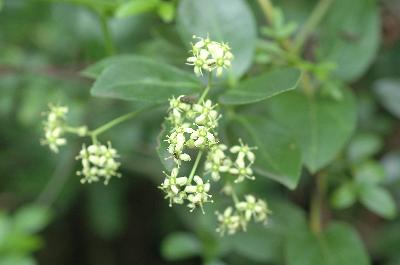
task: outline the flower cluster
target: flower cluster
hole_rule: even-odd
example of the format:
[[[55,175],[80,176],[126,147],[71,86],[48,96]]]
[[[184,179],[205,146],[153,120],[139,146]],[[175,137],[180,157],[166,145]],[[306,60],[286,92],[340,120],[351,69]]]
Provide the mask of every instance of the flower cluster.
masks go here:
[[[224,43],[220,43],[215,41],[210,40],[208,37],[204,39],[204,38],[194,36],[192,37],[198,41],[192,45],[192,49],[191,51],[192,55],[187,60],[187,65],[193,65],[195,74],[198,76],[202,75],[203,70],[211,72],[216,69],[216,75],[219,76],[221,75],[224,69],[230,68],[233,55],[230,50],[231,50],[228,44]]]
[[[186,199],[187,205],[192,211],[198,206],[203,210],[204,203],[211,202],[210,187],[209,181],[204,181],[200,176],[196,175],[185,177],[178,177],[181,166],[183,162],[188,162],[192,160],[191,154],[195,151],[202,152],[208,151],[218,144],[218,137],[215,130],[218,125],[219,114],[215,109],[216,107],[211,100],[202,100],[193,102],[192,98],[184,96],[180,96],[177,98],[170,98],[169,114],[167,118],[171,128],[165,140],[168,144],[168,150],[176,165],[170,174],[164,173],[167,176],[159,188],[165,192],[165,197],[169,199],[169,205],[176,204],[182,204]]]
[[[93,144],[87,147],[84,144],[79,154],[76,158],[81,160],[82,170],[77,172],[77,176],[82,176],[81,183],[90,183],[99,181],[102,177],[104,180],[104,184],[107,185],[112,176],[120,177],[121,176],[118,172],[119,166],[120,168],[120,163],[116,161],[118,155],[115,149],[111,147],[110,143],[107,144],[109,145]]]
[[[202,101],[198,103],[191,104],[187,101],[185,96],[180,96],[177,98],[171,98],[170,101],[169,115],[167,119],[171,124],[172,128],[166,140],[169,144],[168,151],[174,159],[178,167],[182,161],[186,162],[191,160],[191,156],[187,152],[188,149],[197,149],[201,150],[210,148],[218,142],[215,129],[218,125],[218,120],[220,116],[215,109],[216,105],[212,104],[211,100]]]
[[[57,106],[50,104],[49,107],[50,110],[46,113],[47,117],[44,123],[44,139],[40,140],[42,145],[48,145],[51,151],[58,153],[59,147],[65,145],[67,141],[63,136],[66,116],[68,112],[68,108],[64,106]]]
[[[270,212],[265,201],[260,199],[256,199],[253,195],[245,195],[245,201],[236,202],[234,210],[232,207],[227,207],[223,213],[216,212],[217,217],[219,224],[217,230],[222,236],[227,232],[229,234],[233,234],[240,230],[246,231],[247,225],[252,219],[256,222],[261,222],[266,223],[268,215]]]
[[[217,110],[217,106],[209,99],[205,99],[208,92],[211,87],[211,77],[208,85],[199,99],[182,95],[176,98],[174,97],[169,100],[169,106],[165,129],[167,133],[164,140],[168,143],[167,150],[174,162],[174,167],[169,174],[164,171],[165,178],[159,187],[165,194],[165,198],[169,200],[170,207],[174,204],[187,204],[191,211],[198,207],[204,212],[203,205],[207,202],[212,202],[210,178],[216,182],[223,182],[222,192],[232,197],[233,205],[226,208],[222,213],[216,212],[219,223],[218,232],[222,234],[233,234],[240,230],[246,230],[248,224],[252,219],[256,222],[266,222],[269,211],[266,202],[251,195],[245,195],[245,201],[239,201],[233,186],[247,180],[254,180],[252,166],[255,161],[255,147],[250,147],[239,138],[239,144],[231,147],[221,143],[217,133],[219,120],[221,116]],[[187,64],[194,66],[194,71],[197,76],[203,75],[203,70],[210,72],[216,69],[216,75],[220,76],[224,69],[230,68],[233,56],[228,45],[224,43],[220,43],[204,38],[193,36],[197,40],[192,46],[191,55],[187,60]],[[193,163],[189,175],[185,175],[186,170],[185,163]],[[206,158],[201,160],[204,153]]]

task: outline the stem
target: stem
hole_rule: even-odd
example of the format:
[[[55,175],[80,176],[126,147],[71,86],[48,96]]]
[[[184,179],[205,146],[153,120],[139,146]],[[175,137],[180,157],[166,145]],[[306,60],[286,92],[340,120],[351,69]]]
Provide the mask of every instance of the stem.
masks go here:
[[[335,0],[320,0],[315,7],[312,12],[310,16],[304,25],[297,37],[295,41],[295,50],[298,51],[302,48],[305,42],[311,33],[316,27],[320,22],[326,13],[333,2]]]
[[[211,87],[212,77],[211,71],[208,76],[208,83],[201,96],[198,101],[199,104],[202,100],[204,100],[205,97],[208,93]]]
[[[78,149],[77,145],[75,145],[67,151],[61,159],[56,167],[52,176],[48,182],[43,190],[37,198],[36,203],[49,207],[56,201],[71,173],[74,167],[74,155]]]
[[[108,23],[107,17],[106,16],[102,14],[98,14],[100,21],[101,29],[103,34],[105,45],[105,49],[107,54],[110,56],[114,54],[115,54],[115,50],[111,35],[110,29]]]
[[[239,202],[239,201],[236,193],[234,189],[233,190],[233,186],[231,186],[232,190],[231,192],[232,194],[232,198],[235,204],[235,207]]]
[[[115,126],[123,122],[135,117],[139,114],[153,107],[155,105],[150,105],[150,106],[137,110],[131,112],[117,118],[107,123],[88,133],[92,138],[92,139],[96,139],[97,136]]]
[[[311,199],[310,212],[310,227],[313,233],[317,235],[322,231],[322,220],[321,213],[324,190],[323,177],[322,173],[315,176],[316,186],[316,188],[313,194]]]
[[[204,152],[200,151],[199,152],[196,159],[189,176],[188,181],[189,185],[191,183],[196,171],[201,158],[203,153]]]
[[[273,23],[273,6],[270,0],[258,0],[258,2],[262,10],[267,21],[271,24]]]

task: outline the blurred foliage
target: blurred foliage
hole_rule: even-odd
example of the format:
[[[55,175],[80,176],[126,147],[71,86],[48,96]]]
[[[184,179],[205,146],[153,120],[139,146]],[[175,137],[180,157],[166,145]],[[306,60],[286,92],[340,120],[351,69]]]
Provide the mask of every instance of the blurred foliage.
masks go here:
[[[233,0],[204,1],[192,0],[0,0],[0,265],[62,264],[201,264],[210,265],[279,264],[299,265],[304,264],[371,264],[400,265],[400,220],[398,214],[400,198],[400,4],[395,0],[322,0],[272,1],[273,9],[268,9],[269,1]],[[179,208],[170,209],[157,188],[161,180],[163,167],[156,149],[165,111],[164,107],[156,108],[103,134],[121,153],[123,177],[107,185],[81,185],[75,173],[78,168],[75,157],[82,143],[76,136],[67,137],[69,144],[57,157],[40,145],[43,113],[49,102],[69,105],[69,121],[75,125],[87,124],[93,129],[114,118],[141,107],[149,102],[162,103],[173,93],[197,94],[202,85],[184,65],[192,34],[203,36],[208,34],[217,40],[229,42],[235,55],[232,71],[218,81],[212,95],[222,105],[224,117],[229,117],[221,133],[227,141],[239,136],[259,147],[255,164],[257,180],[246,184],[240,194],[251,192],[266,198],[273,213],[267,226],[250,226],[247,232],[221,238],[215,231],[216,223],[214,211],[227,202],[221,200],[205,207],[206,215]],[[156,85],[140,86],[142,79],[165,83],[163,89]],[[325,14],[319,18],[316,10]]]

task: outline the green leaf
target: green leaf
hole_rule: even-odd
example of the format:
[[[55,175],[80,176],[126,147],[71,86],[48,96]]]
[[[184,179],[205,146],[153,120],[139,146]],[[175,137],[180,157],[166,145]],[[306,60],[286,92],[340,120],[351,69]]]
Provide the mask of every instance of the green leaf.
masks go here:
[[[355,178],[358,183],[374,184],[378,184],[384,182],[385,178],[385,173],[383,165],[382,165],[378,162],[371,160],[363,163],[355,167]]]
[[[201,254],[202,250],[201,242],[193,235],[188,233],[178,232],[170,235],[165,238],[162,243],[161,248],[162,256],[168,260],[173,261],[187,258]]]
[[[264,100],[282,93],[296,88],[301,72],[295,68],[284,68],[280,69],[274,70],[265,74],[250,78],[240,83],[232,89],[226,90],[228,91],[220,96],[219,101],[224,104],[232,105],[236,105],[252,103]]]
[[[337,189],[334,192],[331,198],[331,202],[334,208],[341,209],[347,208],[351,206],[356,202],[357,196],[357,191],[356,186],[352,183],[348,182],[343,184]]]
[[[174,3],[172,2],[165,2],[163,1],[159,4],[158,9],[158,14],[164,22],[168,23],[173,21],[175,14],[176,8]]]
[[[158,137],[157,142],[157,153],[159,157],[161,162],[167,171],[171,171],[175,166],[174,160],[173,159],[168,151],[168,148],[169,144],[165,141],[170,132],[171,127],[170,129],[169,122],[165,121],[162,125],[162,129]]]
[[[328,228],[318,236],[310,232],[307,228],[298,230],[291,231],[287,238],[287,244],[285,253],[286,259],[288,265],[352,265],[366,265],[370,264],[367,253],[356,231],[351,227],[342,223],[331,223]]]
[[[136,15],[154,10],[158,5],[160,1],[158,0],[131,0],[131,1],[123,3],[123,4],[119,6],[116,12],[115,16],[118,18],[123,18]]]
[[[325,166],[334,159],[351,135],[355,127],[356,121],[356,113],[354,101],[352,93],[347,89],[343,91],[343,96],[341,100],[335,100],[329,97],[324,97],[320,95],[309,96],[300,91],[292,91],[271,99],[268,103],[271,113],[275,120],[287,127],[295,136],[300,146],[303,156],[306,165],[311,172],[315,172]]]
[[[325,21],[321,26],[321,35],[319,39],[320,46],[317,52],[320,58],[326,61],[330,61],[336,63],[337,67],[334,73],[337,77],[347,81],[355,80],[361,76],[372,62],[378,50],[380,38],[380,31],[379,10],[375,0],[354,0],[350,1],[344,0],[335,0],[328,13]]]
[[[141,56],[131,55],[115,55],[117,56],[112,56],[101,60],[89,66],[82,71],[81,72],[82,75],[89,78],[94,79],[98,78],[103,71],[108,67],[109,67],[114,64],[117,64],[122,62],[140,60],[145,60],[147,59]]]
[[[117,62],[112,64],[103,70],[91,89],[91,93],[96,96],[128,100],[132,100],[159,103],[164,102],[173,95],[177,96],[182,94],[189,95],[200,91],[201,85],[194,75],[190,74],[172,66],[149,59],[140,58],[133,58]]]
[[[49,223],[50,219],[50,213],[48,208],[37,205],[29,205],[31,206],[26,206],[18,210],[14,216],[14,226],[17,230],[22,231],[26,233],[35,233],[39,231],[45,227]]]
[[[392,114],[395,116],[400,119],[400,80],[392,79],[384,79],[377,81],[374,85],[374,90],[383,106]]]
[[[257,33],[255,20],[251,11],[244,0],[204,0],[200,1],[196,0],[184,0],[179,2],[177,17],[177,27],[183,41],[188,45],[192,40],[192,35],[196,35],[202,37],[206,37],[207,33],[211,39],[222,42],[228,42],[235,57],[232,63],[232,67],[231,72],[235,77],[239,77],[247,71],[251,64],[256,45]]]
[[[254,261],[261,262],[275,262],[279,261],[280,257],[279,253],[281,250],[281,243],[282,239],[280,235],[270,228],[268,227],[257,225],[251,225],[246,232],[238,233],[234,235],[230,235],[229,241],[232,243],[234,251],[238,254],[242,256],[247,257]]]
[[[296,187],[300,177],[301,164],[302,164],[300,151],[298,145],[289,132],[276,123],[265,118],[266,117],[252,116],[239,116],[234,120],[238,122],[233,124],[233,132],[239,136],[247,143],[259,147],[255,152],[257,157],[253,168],[254,168],[257,174],[270,178],[281,183],[290,189],[294,189]]]
[[[394,200],[390,193],[385,189],[381,187],[374,185],[366,185],[361,188],[360,194],[360,199],[363,205],[368,209],[378,215],[385,218],[391,219],[395,217],[396,213],[396,205]]]
[[[350,160],[354,163],[360,162],[372,156],[378,152],[382,147],[383,143],[381,138],[377,134],[369,133],[364,133],[362,134],[357,134],[352,138],[347,151],[347,155]]]
[[[0,257],[0,265],[37,265],[37,262],[31,257],[23,255],[6,255]]]

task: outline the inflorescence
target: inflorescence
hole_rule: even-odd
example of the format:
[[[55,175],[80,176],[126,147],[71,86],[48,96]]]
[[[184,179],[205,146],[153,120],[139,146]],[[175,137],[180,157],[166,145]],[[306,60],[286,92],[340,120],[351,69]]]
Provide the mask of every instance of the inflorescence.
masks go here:
[[[199,207],[204,214],[204,204],[212,202],[211,187],[210,180],[217,182],[223,180],[225,194],[231,196],[233,200],[233,205],[226,208],[222,213],[216,212],[219,223],[218,232],[222,234],[232,234],[240,230],[245,230],[249,221],[266,222],[269,211],[266,202],[251,195],[245,195],[243,201],[239,201],[232,185],[236,185],[246,180],[255,180],[252,167],[256,158],[254,151],[257,147],[250,147],[239,138],[238,144],[230,147],[220,142],[218,135],[218,123],[222,116],[218,111],[218,106],[205,97],[210,87],[210,82],[203,95],[198,99],[183,95],[169,99],[168,117],[166,117],[168,134],[164,140],[168,143],[169,159],[174,160],[174,166],[170,173],[164,172],[165,178],[159,187],[165,194],[165,198],[169,200],[169,205],[186,203],[191,211]],[[207,38],[193,37],[199,41],[192,45],[192,56],[187,59],[187,64],[193,65],[195,74],[199,76],[203,74],[203,70],[208,71],[210,75],[215,70],[217,76],[221,75],[224,69],[230,68],[233,57],[228,44],[215,42]],[[184,164],[193,166],[188,176]],[[204,153],[205,159],[201,160]]]
[[[119,157],[116,150],[112,148],[109,142],[107,146],[95,142],[91,145],[87,147],[83,145],[81,150],[76,158],[77,159],[81,160],[82,169],[76,173],[81,177],[81,183],[89,183],[96,182],[102,179],[106,186],[112,177],[120,177],[121,175],[118,170],[121,164],[115,160]],[[44,123],[44,139],[41,140],[41,144],[48,145],[51,151],[58,153],[60,147],[66,145],[67,141],[64,136],[66,132],[74,133],[81,137],[90,135],[90,132],[88,131],[86,126],[74,127],[67,126],[67,118],[68,108],[64,106],[57,106],[50,104],[49,106],[49,110],[46,114],[47,117]]]
[[[164,172],[165,178],[159,187],[165,194],[165,198],[169,200],[169,205],[178,204],[185,204],[192,211],[199,207],[204,214],[204,204],[212,202],[212,186],[210,181],[222,183],[222,190],[224,194],[232,198],[233,205],[227,207],[222,213],[216,212],[219,225],[217,231],[222,235],[226,233],[232,234],[240,230],[245,230],[249,221],[261,222],[266,223],[269,211],[266,202],[251,195],[245,195],[243,201],[239,200],[233,187],[247,180],[255,180],[252,167],[256,158],[254,151],[257,147],[250,147],[239,138],[238,144],[230,147],[222,143],[218,135],[218,124],[222,116],[218,110],[218,105],[206,98],[207,94],[211,87],[211,77],[213,71],[218,76],[231,67],[233,56],[228,43],[221,43],[205,38],[193,36],[196,41],[192,46],[191,55],[187,60],[187,64],[194,66],[194,73],[198,76],[203,75],[203,71],[207,71],[209,75],[209,83],[200,98],[182,95],[170,98],[169,103],[168,115],[166,119],[168,134],[164,140],[168,143],[167,151],[170,155],[169,159],[173,160],[173,169],[169,172]],[[102,181],[107,185],[112,177],[120,177],[119,169],[121,164],[117,160],[119,156],[110,143],[106,145],[100,143],[96,140],[100,130],[89,131],[86,126],[76,127],[69,127],[66,121],[68,107],[50,105],[44,125],[44,139],[40,140],[43,145],[48,145],[53,152],[57,153],[60,147],[66,145],[65,133],[73,133],[81,137],[90,136],[93,142],[89,146],[83,145],[76,159],[80,160],[82,168],[76,174],[81,177],[81,183],[90,183]],[[192,166],[190,173],[186,174],[188,164]]]
[[[192,44],[191,56],[187,58],[187,65],[194,65],[194,73],[198,76],[203,75],[203,70],[210,72],[216,69],[216,76],[222,75],[224,69],[229,69],[231,66],[231,62],[233,58],[233,55],[229,46],[227,43],[221,43],[213,41],[208,38],[210,37],[204,38],[193,36],[194,39],[198,39],[196,43]]]

